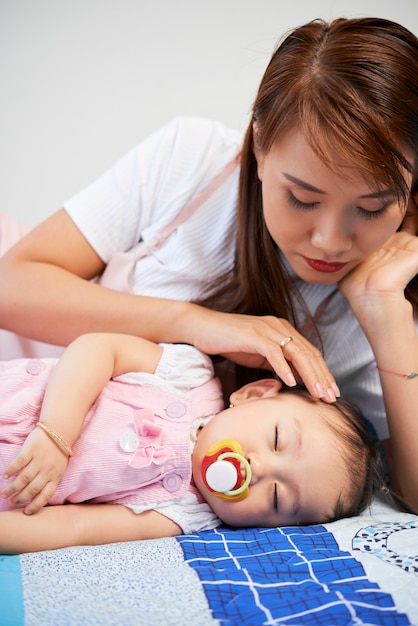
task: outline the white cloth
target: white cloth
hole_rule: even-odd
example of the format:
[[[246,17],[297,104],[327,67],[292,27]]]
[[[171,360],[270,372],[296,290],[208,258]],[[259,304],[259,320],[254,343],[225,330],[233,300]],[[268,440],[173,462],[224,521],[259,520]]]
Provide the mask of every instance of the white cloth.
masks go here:
[[[100,179],[64,204],[72,219],[103,260],[108,261],[113,252],[130,250],[142,239],[147,242],[177,215],[185,204],[223,169],[239,149],[241,138],[237,132],[226,128],[219,123],[193,118],[177,118],[137,146]],[[134,293],[187,300],[196,299],[204,286],[233,262],[238,181],[238,172],[234,172],[214,195],[157,250],[137,263],[133,288]],[[325,359],[344,396],[356,403],[375,428],[381,440],[389,436],[379,377],[371,349],[346,300],[339,292],[331,301],[320,319],[319,327],[323,342]],[[332,287],[306,283],[295,277],[298,287],[305,299],[308,309],[313,313]],[[304,311],[298,310],[300,321],[304,319]],[[307,337],[317,343],[314,334]]]
[[[211,359],[195,348],[187,345],[161,344],[164,350],[154,374],[133,372],[120,376],[115,380],[120,380],[126,383],[136,383],[154,386],[166,392],[179,394],[199,386],[212,379],[214,374]],[[206,502],[199,502],[195,494],[189,490],[181,499],[161,504],[149,504],[145,506],[130,504],[123,504],[138,514],[148,510],[154,510],[159,512],[175,522],[182,529],[183,535],[215,528],[222,523]],[[205,415],[198,418],[193,421],[190,437],[190,453],[192,454],[196,440],[198,429],[214,417]]]
[[[98,180],[64,204],[64,208],[98,254],[107,263],[114,252],[132,250],[141,240],[148,244],[158,232],[178,215],[182,208],[214,179],[234,157],[239,149],[241,137],[238,132],[226,129],[220,124],[193,118],[178,118],[146,139],[115,164],[113,168]],[[184,300],[195,299],[204,285],[210,285],[220,271],[231,265],[235,246],[235,212],[237,200],[238,167],[225,184],[210,197],[163,245],[137,264],[132,286],[134,293]]]

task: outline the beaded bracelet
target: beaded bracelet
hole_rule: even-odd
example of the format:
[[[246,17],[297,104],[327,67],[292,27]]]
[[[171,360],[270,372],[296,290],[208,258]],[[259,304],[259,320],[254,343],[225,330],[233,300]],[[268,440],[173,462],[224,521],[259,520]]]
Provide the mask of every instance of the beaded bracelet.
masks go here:
[[[384,369],[378,366],[376,366],[378,370],[387,373],[400,376],[405,378],[412,379],[418,376],[418,372],[414,371],[407,373],[402,373]]]
[[[71,457],[73,456],[73,451],[63,439],[52,429],[43,422],[37,422],[37,426],[41,427],[48,436],[60,449],[66,456]]]

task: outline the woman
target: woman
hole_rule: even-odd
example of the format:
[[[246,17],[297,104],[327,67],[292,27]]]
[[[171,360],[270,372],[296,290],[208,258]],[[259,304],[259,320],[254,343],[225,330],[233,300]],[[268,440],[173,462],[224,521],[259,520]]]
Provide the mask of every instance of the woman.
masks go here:
[[[410,505],[418,512],[418,432],[416,428],[418,343],[411,302],[417,305],[418,239],[416,235],[416,210],[412,200],[417,190],[418,124],[418,40],[404,28],[387,20],[369,18],[310,23],[292,32],[276,50],[261,83],[250,124],[242,148],[237,133],[206,121],[178,119],[143,142],[103,177],[65,204],[65,208],[38,227],[3,257],[0,270],[0,322],[3,328],[38,340],[65,345],[81,333],[92,331],[124,332],[157,341],[192,343],[208,354],[222,354],[243,365],[271,369],[290,387],[300,378],[312,395],[332,403],[340,392],[358,404],[375,427],[380,439],[390,443],[394,480]],[[91,280],[104,272],[100,285]],[[189,303],[198,300],[209,308]]]

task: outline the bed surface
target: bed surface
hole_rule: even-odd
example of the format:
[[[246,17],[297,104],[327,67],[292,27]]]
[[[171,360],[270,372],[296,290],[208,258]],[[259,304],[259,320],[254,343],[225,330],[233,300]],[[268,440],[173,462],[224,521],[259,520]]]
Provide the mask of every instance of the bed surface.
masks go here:
[[[193,535],[157,540],[72,548],[40,553],[0,557],[1,626],[117,625],[150,626],[157,625],[224,626],[270,624],[300,626],[379,625],[390,626],[418,624],[418,516],[396,512],[378,501],[362,516],[319,526],[236,530],[223,527]]]

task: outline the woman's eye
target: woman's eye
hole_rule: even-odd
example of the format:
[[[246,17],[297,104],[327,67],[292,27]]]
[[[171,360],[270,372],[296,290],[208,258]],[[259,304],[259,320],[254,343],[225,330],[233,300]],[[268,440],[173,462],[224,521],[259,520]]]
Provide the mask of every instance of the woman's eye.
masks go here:
[[[290,191],[288,194],[288,198],[289,204],[290,204],[296,208],[302,210],[311,210],[315,208],[316,208],[319,203],[317,202],[308,202],[310,203],[300,201],[299,199],[294,196]]]
[[[278,429],[276,425],[275,429],[274,446],[274,450],[277,451],[278,445]]]
[[[377,210],[373,211],[369,211],[364,209],[360,207],[357,207],[357,210],[360,215],[366,219],[375,219],[381,217],[385,214],[388,205],[384,205],[384,206]]]
[[[273,503],[273,508],[276,513],[278,512],[278,501],[277,486],[278,485],[274,484]]]

